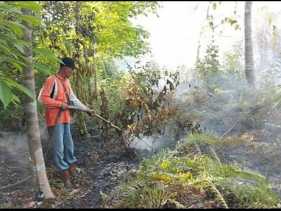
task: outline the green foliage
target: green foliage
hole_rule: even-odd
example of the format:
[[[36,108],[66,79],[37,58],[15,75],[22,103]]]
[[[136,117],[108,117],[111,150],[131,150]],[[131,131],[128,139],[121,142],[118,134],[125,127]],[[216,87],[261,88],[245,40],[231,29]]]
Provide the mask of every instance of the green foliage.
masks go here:
[[[191,134],[186,137],[186,141],[191,144],[208,145],[220,146],[221,147],[228,145],[237,145],[248,142],[247,141],[241,138],[235,137],[232,138],[230,137],[223,139],[217,136],[212,134],[202,133],[194,133],[192,134]]]
[[[237,20],[236,9],[233,10],[233,14],[228,14],[225,16],[217,15],[222,8],[223,2],[209,2],[207,11],[206,22],[204,28],[204,34],[207,34],[207,44],[205,52],[201,58],[199,50],[201,46],[198,46],[198,51],[197,60],[195,65],[201,79],[206,83],[207,87],[211,89],[215,89],[220,83],[217,79],[224,71],[222,70],[226,69],[225,73],[234,69],[237,71],[236,63],[237,65],[237,55],[235,53],[230,55],[230,54],[226,56],[227,62],[226,62],[230,67],[222,67],[219,61],[219,47],[216,43],[216,39],[220,39],[220,36],[223,32],[226,23],[228,24],[236,30],[240,29],[240,26]],[[235,62],[235,65],[231,64]],[[231,67],[231,70],[227,69]],[[218,31],[220,33],[218,36]]]
[[[211,144],[209,145],[220,144],[222,142],[219,138],[214,135],[210,134],[202,133],[193,133],[195,134],[191,134],[185,139],[191,144]]]
[[[42,3],[44,8],[43,13],[44,24],[42,38],[47,45],[54,48],[60,53],[80,57],[77,53],[82,52],[81,56],[85,56],[84,52],[89,57],[95,56],[104,59],[109,57],[110,58],[128,56],[135,56],[139,54],[143,54],[146,48],[145,40],[147,37],[147,32],[138,27],[133,26],[130,20],[130,18],[150,12],[154,12],[157,8],[157,2],[105,2],[54,2],[48,1]],[[74,27],[71,23],[75,23]]]
[[[72,78],[72,86],[75,92],[83,102],[94,107],[98,110],[100,106],[99,91],[104,88],[112,107],[113,115],[122,105],[120,99],[120,91],[118,79],[123,77],[122,74],[118,77],[117,68],[111,66],[115,58],[122,58],[126,56],[131,56],[135,57],[148,52],[148,45],[147,43],[148,33],[139,26],[134,26],[131,20],[139,15],[145,15],[156,12],[158,6],[158,2],[89,2],[47,1],[41,3],[43,8],[42,13],[42,23],[38,30],[38,40],[37,45],[41,48],[48,48],[55,52],[56,57],[68,56],[74,58],[76,62],[76,70]],[[37,69],[48,74],[48,63],[44,61],[44,57],[39,57],[43,65],[36,65]],[[79,117],[79,123],[83,124],[84,118],[82,114]],[[81,128],[79,129],[82,131],[87,130]],[[52,64],[50,69],[54,69]]]
[[[221,21],[222,25],[223,23],[227,23],[231,26],[233,26],[235,30],[241,30],[241,28],[238,22],[235,17],[226,17]]]
[[[7,83],[3,83],[3,80],[0,84],[0,98],[2,102],[3,103],[5,108],[6,108],[6,107],[13,99],[13,95],[10,89],[6,84]]]
[[[33,41],[32,45],[33,59],[33,67],[36,74],[36,93],[38,93],[46,76],[54,73],[58,68],[58,64],[62,56],[69,56],[75,58],[77,65],[77,70],[74,75],[73,80],[73,88],[82,101],[92,105],[97,103],[93,103],[93,97],[97,97],[98,89],[102,87],[106,87],[106,92],[110,94],[109,98],[112,105],[112,110],[115,114],[122,105],[122,100],[117,101],[123,96],[120,96],[122,85],[119,81],[123,76],[116,72],[117,68],[110,66],[114,58],[128,56],[137,56],[146,53],[148,50],[147,39],[149,34],[138,26],[134,26],[131,20],[139,15],[146,15],[157,12],[158,2],[55,2],[51,1],[43,2],[29,2],[0,2],[0,77],[1,81],[0,88],[0,100],[4,108],[8,108],[11,103],[19,103],[23,95],[33,96],[30,92],[24,88],[21,84],[23,80],[21,73],[25,66],[24,50],[31,47],[30,44],[23,41],[25,27],[23,23],[29,24],[33,29]],[[27,9],[32,10],[32,15],[23,15],[22,10]],[[98,86],[93,88],[93,81]]]
[[[214,27],[214,29],[219,26],[224,26],[222,25],[226,23],[228,24],[236,30],[240,30],[241,28],[237,20],[236,13],[237,13],[236,8],[237,7],[234,7],[233,14],[228,14],[228,16],[226,16],[220,19],[221,20],[217,22],[219,23],[215,23],[215,19],[214,17],[218,11],[218,10],[222,8],[222,2],[211,2],[209,3],[211,7],[213,13],[210,15],[209,16],[209,25],[212,27]],[[236,5],[236,2],[235,3]]]
[[[139,187],[135,187],[134,189],[127,192],[127,197],[122,202],[119,206],[123,207],[132,208],[160,208],[164,206],[166,202],[176,194],[166,192],[163,187],[153,184],[150,186],[147,185],[141,188]]]
[[[168,97],[174,90],[178,83],[178,73],[162,72],[159,67],[155,66],[151,63],[146,63],[145,65],[133,68],[129,72],[125,71],[119,71],[114,65],[109,62],[103,62],[96,66],[101,69],[103,64],[105,71],[97,71],[97,80],[99,81],[98,90],[104,90],[109,105],[108,110],[107,118],[113,120],[115,124],[124,129],[131,129],[131,132],[137,135],[141,132],[148,133],[155,131],[163,125],[168,118],[172,116],[173,110],[168,108],[165,102],[168,102]],[[97,101],[92,105],[100,113],[100,106],[102,103],[102,98],[98,97]],[[160,87],[160,81],[161,85],[166,87]]]
[[[206,53],[203,59],[199,60],[196,65],[196,67],[202,80],[206,82],[207,86],[213,89],[217,87],[219,85],[214,80],[221,72],[219,60],[219,50],[217,45],[215,45],[215,41],[214,40],[208,45],[207,46]]]
[[[236,45],[235,45],[231,51],[225,53],[223,57],[223,60],[224,62],[222,66],[225,71],[226,72],[234,74],[239,74],[241,75],[240,77],[242,78],[242,74],[244,76],[244,74],[241,73],[243,72],[242,63],[242,48],[240,43]]]
[[[0,100],[3,104],[5,109],[11,102],[16,103],[20,102],[17,96],[17,92],[21,92],[30,96],[32,96],[30,92],[20,84],[16,79],[15,74],[21,71],[24,66],[25,59],[24,61],[23,51],[24,47],[27,47],[27,43],[23,42],[22,38],[24,30],[24,26],[22,24],[26,17],[21,14],[21,9],[24,8],[33,9],[33,3],[25,3],[23,7],[23,5],[13,2],[1,2],[0,5],[0,33],[0,40],[1,38],[0,47],[0,82]]]
[[[123,95],[125,89],[128,84],[130,77],[128,73],[120,73],[117,78],[110,77],[100,80],[100,87],[104,88],[108,98],[110,106],[110,113],[111,119],[115,117],[115,115],[123,109],[125,105],[125,101]],[[96,103],[100,103],[99,101]]]
[[[161,80],[166,80],[166,84],[165,85],[167,90],[174,90],[179,83],[179,72],[174,72],[174,73],[167,70],[161,70],[161,69],[156,63],[152,62],[148,62],[144,65],[136,66],[135,67],[130,69],[130,72],[132,76],[135,81],[141,88],[143,93],[147,95],[153,95],[153,94],[155,87],[159,87]]]
[[[179,81],[178,72],[173,73],[166,71],[161,71],[159,67],[153,63],[149,62],[144,65],[137,66],[130,69],[130,79],[126,88],[125,91],[124,97],[126,105],[122,111],[121,115],[123,116],[126,121],[124,122],[136,136],[141,133],[148,134],[157,133],[161,127],[161,125],[165,124],[166,120],[170,118],[174,115],[176,111],[175,107],[167,105]]]
[[[164,150],[148,159],[143,160],[135,177],[133,177],[126,183],[122,183],[118,192],[118,197],[110,207],[151,208],[163,208],[173,201],[174,207],[177,204],[185,208],[194,207],[206,208],[215,201],[215,207],[238,208],[268,208],[277,207],[279,200],[276,194],[271,191],[271,187],[263,176],[258,173],[241,169],[237,166],[228,164],[221,164],[206,155],[200,155],[191,153],[191,149],[194,145],[185,141],[178,145],[174,151]],[[187,146],[191,147],[186,153],[178,153]],[[191,199],[180,197],[190,190],[193,191],[186,193]],[[105,204],[109,205],[110,201],[110,196]],[[111,193],[116,196],[116,192]]]
[[[22,77],[21,73],[25,66],[24,48],[30,48],[30,44],[26,43],[23,38],[25,27],[23,24],[24,22],[29,24],[33,27],[37,26],[42,22],[39,16],[41,9],[41,5],[37,2],[1,2],[0,5],[0,41],[0,82],[1,80],[0,89],[0,100],[3,104],[5,110],[10,103],[19,103],[22,95],[23,94],[33,98],[33,94],[22,85]],[[34,66],[38,71],[42,71],[46,72],[46,68],[45,68],[38,62],[37,53],[35,48],[34,62]],[[23,9],[30,9],[34,14],[30,16],[21,14]],[[54,58],[52,51],[44,54],[45,59],[53,60]]]

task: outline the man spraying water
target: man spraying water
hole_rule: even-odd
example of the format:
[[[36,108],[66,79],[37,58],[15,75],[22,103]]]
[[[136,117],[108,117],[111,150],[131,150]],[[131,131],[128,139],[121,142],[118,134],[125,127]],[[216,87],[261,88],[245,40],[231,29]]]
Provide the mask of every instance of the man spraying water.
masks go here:
[[[70,58],[63,58],[58,73],[54,75],[49,76],[44,83],[42,88],[39,93],[38,100],[44,105],[45,111],[45,118],[48,129],[49,134],[51,138],[52,143],[53,157],[53,161],[56,167],[61,174],[66,188],[71,188],[72,186],[70,179],[70,175],[71,176],[75,177],[77,159],[74,154],[74,146],[70,127],[71,117],[70,111],[70,107],[73,106],[87,112],[87,113],[91,114],[91,110],[86,106],[82,103],[79,100],[74,94],[70,84],[69,79],[73,72],[75,68],[74,61]]]

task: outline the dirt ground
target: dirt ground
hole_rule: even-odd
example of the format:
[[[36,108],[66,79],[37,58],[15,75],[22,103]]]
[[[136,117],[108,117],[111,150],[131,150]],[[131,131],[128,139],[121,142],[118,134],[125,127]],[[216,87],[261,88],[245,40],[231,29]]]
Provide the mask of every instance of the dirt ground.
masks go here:
[[[119,148],[121,142],[117,138],[110,141],[101,140],[98,136],[84,137],[74,136],[75,149],[75,153],[78,159],[79,176],[76,180],[78,185],[74,188],[72,192],[65,192],[61,180],[48,159],[46,160],[48,177],[52,190],[56,196],[55,200],[42,203],[37,203],[35,199],[35,194],[38,190],[33,179],[31,162],[29,156],[26,137],[22,134],[13,132],[14,133],[0,133],[0,208],[84,208],[102,208],[102,193],[108,193],[121,182],[125,180],[130,172],[134,172],[138,165],[138,160],[131,160],[124,150]],[[238,136],[244,140],[246,144],[217,148],[217,152],[220,158],[225,162],[235,163],[243,168],[253,170],[259,172],[266,177],[272,184],[274,190],[281,195],[280,174],[280,155],[281,145],[279,128],[265,128],[257,130],[249,130],[248,132],[230,133],[229,136]],[[22,183],[9,187],[11,184],[15,184],[20,181]],[[43,141],[44,150],[46,147]]]
[[[85,138],[74,137],[75,147],[75,153],[78,159],[78,168],[79,176],[75,179],[76,185],[71,192],[65,192],[62,181],[49,160],[46,161],[47,172],[50,184],[53,191],[57,199],[50,201],[46,201],[42,204],[41,202],[36,202],[35,196],[37,192],[31,165],[29,158],[28,148],[26,142],[26,137],[17,133],[4,133],[0,138],[0,208],[90,208],[101,208],[101,193],[107,193],[119,183],[122,179],[126,178],[126,174],[137,166],[137,161],[132,161],[126,153],[113,146],[118,146],[118,140],[114,140],[107,142],[103,142],[98,138],[93,137]],[[20,184],[14,186],[19,180]],[[107,151],[104,150],[106,147]]]

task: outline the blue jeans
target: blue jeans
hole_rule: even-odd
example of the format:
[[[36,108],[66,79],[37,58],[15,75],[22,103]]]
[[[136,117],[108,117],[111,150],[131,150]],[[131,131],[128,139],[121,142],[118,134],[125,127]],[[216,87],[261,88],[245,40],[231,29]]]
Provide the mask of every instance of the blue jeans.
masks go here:
[[[72,137],[70,129],[70,124],[66,123],[64,124],[58,124],[53,127],[50,127],[49,130],[51,138],[51,140],[53,143],[53,160],[55,165],[58,170],[63,171],[68,169],[70,165],[76,162],[77,160],[75,156],[74,155],[74,146]]]

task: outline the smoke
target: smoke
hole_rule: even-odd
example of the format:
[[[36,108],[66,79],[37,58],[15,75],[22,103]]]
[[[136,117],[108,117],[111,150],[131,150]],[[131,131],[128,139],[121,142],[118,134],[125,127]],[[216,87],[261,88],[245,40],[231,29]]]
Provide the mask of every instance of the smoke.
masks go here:
[[[1,130],[0,135],[0,187],[4,187],[9,185],[14,184],[30,176],[33,176],[32,165],[30,158],[28,149],[27,138],[24,134],[17,132],[2,132]],[[23,185],[26,190],[32,190],[33,184],[33,180],[31,179],[22,184],[14,186],[10,188],[4,189],[0,196],[4,201],[6,196],[4,193],[5,191],[18,190],[23,190]]]
[[[25,175],[30,175],[32,171],[32,162],[29,151],[28,139],[26,134],[22,132],[12,131],[6,132],[8,131],[0,131],[0,162],[4,164],[9,166],[11,164],[13,169],[14,168],[20,169],[24,176]],[[46,128],[41,127],[43,128],[40,128],[41,134],[41,139],[44,146],[47,141],[48,141],[46,129]],[[1,172],[5,170],[5,168],[0,168]]]
[[[183,128],[179,128],[176,122],[176,117],[175,119],[173,118],[168,121],[166,125],[162,128],[161,133],[150,135],[152,136],[148,136],[140,135],[139,137],[135,137],[131,143],[130,142],[130,147],[133,148],[139,153],[140,157],[146,157],[158,152],[162,149],[165,148],[172,148],[174,147],[176,142],[185,135]]]
[[[133,140],[131,147],[135,148],[143,156],[147,156],[159,151],[163,148],[168,147],[172,147],[179,141],[191,132],[179,127],[179,123],[184,123],[187,119],[194,123],[198,123],[202,132],[215,135],[218,137],[234,137],[244,140],[241,144],[230,146],[216,147],[217,152],[223,161],[235,163],[243,168],[249,169],[257,171],[266,176],[278,187],[276,191],[281,193],[280,179],[281,171],[279,167],[281,158],[281,141],[280,137],[281,131],[281,114],[280,109],[272,108],[274,103],[273,98],[275,94],[271,89],[267,89],[263,86],[254,90],[249,88],[245,80],[235,73],[220,73],[211,77],[208,84],[204,81],[196,79],[192,79],[188,81],[184,81],[176,87],[170,105],[177,108],[177,114],[174,118],[170,119],[163,129],[164,134],[154,134],[151,136],[141,136]]]
[[[6,153],[10,157],[14,159],[12,160],[16,160],[19,164],[24,165],[28,162],[26,158],[27,158],[28,152],[28,148],[27,139],[26,135],[22,134],[23,133],[9,132],[1,132],[0,135],[0,147],[2,152],[1,155],[1,160],[3,160]]]

